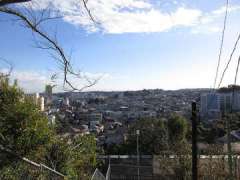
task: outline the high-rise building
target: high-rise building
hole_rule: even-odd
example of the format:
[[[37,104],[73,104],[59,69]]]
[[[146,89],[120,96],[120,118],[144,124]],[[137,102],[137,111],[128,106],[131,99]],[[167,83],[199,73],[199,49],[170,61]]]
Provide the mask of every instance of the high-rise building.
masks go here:
[[[50,85],[46,85],[45,88],[45,95],[44,95],[46,102],[44,102],[48,105],[50,105],[52,102],[52,92],[53,94],[52,90],[52,86]]]
[[[45,95],[49,97],[52,97],[52,86],[50,85],[46,85],[45,88]]]
[[[41,97],[40,100],[40,110],[43,112],[45,109],[44,97]]]
[[[36,104],[40,103],[39,102],[39,100],[40,96],[39,93],[35,93],[34,96],[35,105]]]
[[[200,113],[202,118],[205,119],[211,119],[211,120],[220,118],[221,112],[221,97],[219,93],[209,93],[201,95]]]
[[[240,86],[232,85],[230,85],[226,88],[221,88],[219,91],[219,92],[221,95],[222,100],[221,101],[221,109],[223,113],[229,113],[231,111],[236,112],[240,111]]]
[[[230,86],[227,88],[223,88],[215,92],[203,94],[201,95],[200,112],[202,118],[205,119],[216,119],[220,118],[222,114],[226,114],[232,112],[230,111],[236,112],[240,112],[240,88],[236,88],[233,92],[233,88],[234,87]]]

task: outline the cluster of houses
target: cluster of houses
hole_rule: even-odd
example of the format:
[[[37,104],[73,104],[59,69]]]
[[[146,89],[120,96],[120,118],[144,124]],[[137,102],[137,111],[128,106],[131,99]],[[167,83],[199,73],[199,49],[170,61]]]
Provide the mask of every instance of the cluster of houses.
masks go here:
[[[47,85],[44,93],[27,95],[26,96],[34,98],[34,100],[39,106],[41,111],[47,115],[50,124],[54,124],[59,120],[63,125],[61,133],[65,136],[75,136],[94,133],[97,138],[97,142],[101,145],[105,145],[118,144],[124,141],[128,126],[132,123],[140,119],[147,118],[160,118],[169,116],[173,112],[181,114],[185,116],[189,116],[191,101],[202,92],[199,90],[181,90],[177,91],[151,90],[116,92],[99,92],[59,93],[53,94],[51,85]]]
[[[59,93],[53,94],[51,86],[46,86],[45,92],[41,94],[27,95],[25,96],[32,97],[39,106],[41,111],[47,115],[50,124],[54,124],[58,121],[62,122],[64,125],[61,132],[66,136],[74,136],[95,133],[99,145],[105,145],[118,144],[123,142],[128,128],[130,124],[140,119],[149,118],[162,118],[167,117],[174,112],[182,115],[189,119],[191,115],[191,102],[194,100],[199,99],[200,111],[201,120],[211,122],[221,118],[223,114],[232,111],[240,111],[240,88],[236,87],[234,89],[234,96],[233,94],[232,87],[224,88],[214,92],[208,89],[203,89],[168,91],[158,89],[154,90],[131,91],[121,92],[97,92]],[[237,142],[240,138],[236,132],[231,132]],[[224,141],[224,136],[223,138],[218,141]]]

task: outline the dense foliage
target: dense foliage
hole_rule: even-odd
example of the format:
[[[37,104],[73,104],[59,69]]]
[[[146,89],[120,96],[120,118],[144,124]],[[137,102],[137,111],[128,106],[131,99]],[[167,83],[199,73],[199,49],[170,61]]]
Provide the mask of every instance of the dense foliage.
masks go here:
[[[127,135],[127,141],[120,145],[114,145],[107,148],[106,151],[109,154],[136,154],[137,140],[136,130],[140,130],[139,141],[139,148],[141,154],[154,155],[162,154],[164,152],[170,152],[173,148],[179,144],[187,144],[187,135],[189,127],[186,119],[181,116],[173,114],[169,119],[141,119],[130,126]]]
[[[73,179],[87,179],[93,171],[96,164],[96,142],[94,136],[80,136],[71,141],[68,139],[58,136],[55,131],[55,127],[51,126],[48,122],[48,120],[44,114],[40,112],[38,107],[34,102],[25,98],[23,92],[15,85],[11,86],[6,79],[0,79],[0,144],[1,148],[0,155],[0,179],[38,179],[42,178],[46,179],[50,179],[57,176],[46,169],[42,170],[22,160],[21,156],[37,163],[41,163],[63,174],[68,178]],[[7,149],[10,152],[6,152]]]

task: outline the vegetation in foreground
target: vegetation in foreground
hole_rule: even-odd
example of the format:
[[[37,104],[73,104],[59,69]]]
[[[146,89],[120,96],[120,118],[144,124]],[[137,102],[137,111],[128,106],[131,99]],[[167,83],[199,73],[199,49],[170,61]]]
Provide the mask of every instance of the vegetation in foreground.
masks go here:
[[[97,163],[96,158],[96,152],[97,150],[95,138],[91,135],[85,136],[80,136],[75,139],[71,140],[58,136],[55,130],[57,128],[48,123],[48,119],[40,112],[38,107],[32,101],[25,98],[23,93],[17,86],[17,84],[9,85],[7,78],[0,78],[0,144],[1,148],[0,155],[0,179],[4,180],[33,179],[50,179],[57,176],[45,169],[41,169],[20,159],[20,157],[24,157],[34,162],[43,164],[65,175],[67,179],[89,179]],[[8,154],[6,151],[12,152]]]

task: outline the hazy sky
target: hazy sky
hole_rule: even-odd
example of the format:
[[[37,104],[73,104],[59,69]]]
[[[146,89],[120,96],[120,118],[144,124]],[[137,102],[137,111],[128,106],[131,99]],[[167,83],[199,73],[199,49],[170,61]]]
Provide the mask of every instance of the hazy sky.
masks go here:
[[[58,40],[72,57],[74,67],[83,71],[90,77],[102,77],[98,84],[87,90],[130,90],[156,88],[171,89],[207,87],[212,87],[215,74],[224,15],[224,8],[225,0],[111,0],[89,0],[88,5],[93,15],[100,25],[96,27],[86,14],[78,0],[38,0],[42,8],[46,7],[50,1],[52,9],[57,10],[66,16],[62,19],[46,24],[45,29],[50,32],[57,32]],[[13,21],[11,16],[0,14],[0,57],[11,61],[14,66],[13,78],[17,78],[22,88],[28,92],[42,92],[45,84],[49,81],[51,73],[59,71],[57,62],[45,51],[34,48],[33,37],[30,31]],[[221,72],[226,63],[240,29],[240,0],[230,0],[229,15],[226,30],[226,38],[224,43],[223,56],[220,71]],[[240,51],[239,46],[229,70],[226,75],[223,85],[232,84],[234,71]],[[75,81],[75,85],[82,82]],[[1,69],[6,68],[2,64]]]

